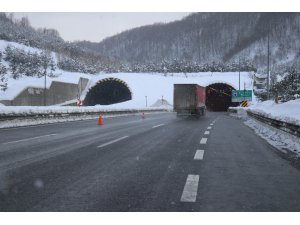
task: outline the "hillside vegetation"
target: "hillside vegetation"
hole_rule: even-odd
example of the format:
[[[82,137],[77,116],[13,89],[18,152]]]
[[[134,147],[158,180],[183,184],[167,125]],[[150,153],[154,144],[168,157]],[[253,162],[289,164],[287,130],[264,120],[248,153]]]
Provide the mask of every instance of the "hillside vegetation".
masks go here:
[[[60,36],[58,31],[54,29],[41,28],[35,29],[31,26],[28,18],[24,17],[19,20],[14,19],[14,14],[0,13],[0,40],[6,40],[6,41],[19,43],[27,46],[37,48],[46,52],[55,52],[57,60],[57,67],[63,70],[86,73],[96,73],[102,71],[109,71],[116,66],[115,63],[102,56],[101,54],[90,49],[79,46],[75,43],[64,41]],[[14,55],[18,55],[18,51],[14,53]],[[16,51],[13,47],[11,51]],[[3,51],[1,55],[6,55]]]
[[[188,65],[197,65],[199,70],[204,70],[205,65],[218,65],[217,69],[223,66],[224,70],[228,70],[228,68],[236,68],[232,64],[244,66],[257,70],[262,73],[266,73],[267,63],[267,45],[269,36],[270,52],[270,63],[272,73],[281,74],[292,67],[299,70],[300,66],[300,13],[194,13],[179,21],[163,24],[155,24],[126,31],[106,39],[99,43],[94,43],[86,41],[82,42],[77,42],[78,45],[95,50],[102,54],[111,58],[123,61],[129,70],[150,70],[154,67],[163,71],[164,68],[174,70],[174,64],[181,65],[181,70]]]

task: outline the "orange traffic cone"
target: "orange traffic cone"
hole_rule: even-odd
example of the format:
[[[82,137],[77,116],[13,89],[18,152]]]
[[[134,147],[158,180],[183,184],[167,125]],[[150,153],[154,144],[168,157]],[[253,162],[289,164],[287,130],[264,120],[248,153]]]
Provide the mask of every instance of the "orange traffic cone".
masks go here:
[[[145,119],[145,116],[143,111],[142,114],[142,119]]]
[[[98,120],[98,125],[103,125],[102,113],[100,113]]]

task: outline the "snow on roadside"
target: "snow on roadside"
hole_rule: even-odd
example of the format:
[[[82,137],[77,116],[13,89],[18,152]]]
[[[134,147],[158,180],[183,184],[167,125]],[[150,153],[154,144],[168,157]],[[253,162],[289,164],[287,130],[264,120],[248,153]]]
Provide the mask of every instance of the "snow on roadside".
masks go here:
[[[250,111],[266,117],[274,119],[293,124],[300,125],[300,99],[284,102],[286,103],[277,104],[273,101],[266,101],[259,103],[253,104],[248,107],[229,107],[237,112],[229,115],[246,121],[244,123],[255,131],[255,133],[264,139],[269,143],[280,151],[287,152],[286,150],[290,150],[300,156],[300,139],[293,135],[256,120],[247,116],[246,111]]]
[[[75,121],[90,120],[94,120],[96,125],[99,117],[99,115],[84,115],[82,116],[74,116],[68,117],[68,116],[56,118],[36,118],[20,119],[16,119],[9,121],[0,121],[0,129],[3,128],[10,128],[28,126],[33,126],[47,124],[61,123]],[[139,116],[142,114],[137,112],[135,113],[130,113],[120,114],[116,113],[112,114],[103,115],[103,119],[107,118],[116,117],[126,117],[136,115],[134,116]],[[165,113],[167,112],[145,112],[145,115],[150,114]]]
[[[300,125],[300,99],[295,99],[297,100],[293,100],[283,103],[277,104],[273,101],[272,100],[266,101],[249,106],[249,107],[246,109],[251,111],[270,118],[293,124]]]
[[[244,123],[255,131],[255,133],[264,139],[270,144],[279,150],[286,153],[287,151],[285,150],[289,150],[295,153],[300,157],[300,139],[297,137],[280,130],[270,126],[264,123],[257,121],[253,119],[248,119],[248,120],[244,122]]]
[[[64,113],[77,113],[98,112],[112,112],[129,111],[127,112],[135,111],[140,110],[138,111],[156,110],[165,109],[164,107],[160,107],[128,108],[117,105],[119,104],[113,104],[115,105],[111,105],[103,106],[105,105],[89,106],[84,107],[70,106],[63,106],[65,107],[57,106],[16,106],[8,106],[0,107],[0,115],[22,115],[43,114]]]

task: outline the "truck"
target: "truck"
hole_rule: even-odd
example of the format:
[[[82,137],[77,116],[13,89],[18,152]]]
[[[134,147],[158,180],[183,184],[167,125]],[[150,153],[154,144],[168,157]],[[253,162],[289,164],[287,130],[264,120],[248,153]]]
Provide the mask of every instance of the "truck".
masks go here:
[[[173,103],[174,111],[177,113],[177,117],[183,117],[194,116],[198,118],[205,115],[206,113],[206,107],[205,103],[206,99],[206,94],[205,87],[200,86],[196,84],[174,84],[174,88]]]

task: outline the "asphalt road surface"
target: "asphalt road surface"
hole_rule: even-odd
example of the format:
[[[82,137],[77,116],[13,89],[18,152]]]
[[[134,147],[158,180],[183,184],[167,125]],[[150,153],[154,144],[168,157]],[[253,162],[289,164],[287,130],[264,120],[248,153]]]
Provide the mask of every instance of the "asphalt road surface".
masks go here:
[[[206,116],[199,119],[181,119],[170,113],[147,114],[144,120],[139,115],[104,119],[104,125],[98,126],[96,120],[70,122],[19,128],[0,129],[0,211],[172,211],[300,211],[300,171],[288,161],[280,157],[276,150],[258,136],[240,120],[229,117],[226,113],[217,113],[209,112]]]

